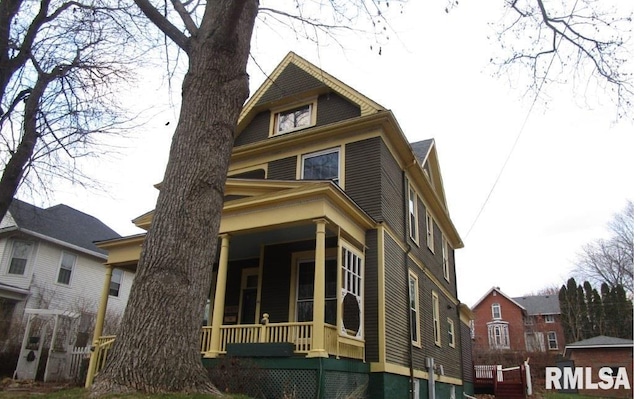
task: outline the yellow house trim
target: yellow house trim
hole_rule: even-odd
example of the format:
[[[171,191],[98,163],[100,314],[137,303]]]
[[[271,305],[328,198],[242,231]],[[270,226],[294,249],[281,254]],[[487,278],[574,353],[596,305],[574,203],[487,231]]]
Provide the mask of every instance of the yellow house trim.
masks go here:
[[[296,321],[296,312],[298,277],[299,272],[298,263],[303,260],[315,260],[315,250],[305,251],[295,252],[291,254],[290,287],[289,294],[290,292],[289,305],[289,320]],[[335,248],[329,248],[325,250],[325,261],[330,260],[337,259],[336,256],[337,252]],[[335,292],[337,299],[339,292]]]
[[[460,316],[460,320],[466,325],[471,328],[471,322],[474,318],[474,315],[472,310],[465,304],[461,302],[458,306]]]
[[[146,234],[139,234],[130,236],[96,243],[96,246],[100,248],[108,251],[108,255],[106,264],[129,269],[134,269],[140,257],[142,247]]]
[[[383,372],[405,376],[409,376],[411,375],[409,367],[399,365],[391,363],[373,362],[370,366],[370,371],[376,373]],[[435,374],[435,381],[448,384],[457,385],[463,385],[463,381],[459,378]],[[413,373],[414,377],[422,379],[429,380],[429,373],[422,370],[413,369]]]
[[[386,319],[385,315],[386,301],[386,296],[385,271],[384,266],[385,262],[384,241],[384,235],[385,227],[380,223],[377,227],[378,259],[377,271],[378,275],[378,332],[379,354],[379,358],[380,362],[386,362]]]
[[[277,79],[282,73],[288,65],[292,64],[297,66],[325,84],[329,88],[345,97],[360,106],[362,116],[386,109],[370,99],[326,72],[317,67],[293,52],[290,52],[279,64],[244,106],[240,114],[238,124],[237,134],[247,125],[255,114],[263,110],[282,104],[282,101],[263,104],[258,104],[268,89],[272,87]]]

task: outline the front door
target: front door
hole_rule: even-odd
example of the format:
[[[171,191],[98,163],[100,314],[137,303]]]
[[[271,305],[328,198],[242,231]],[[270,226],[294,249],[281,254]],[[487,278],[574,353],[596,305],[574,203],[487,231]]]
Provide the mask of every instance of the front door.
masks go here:
[[[240,324],[255,324],[256,322],[257,301],[258,281],[258,268],[252,268],[248,269],[243,269],[242,276]]]

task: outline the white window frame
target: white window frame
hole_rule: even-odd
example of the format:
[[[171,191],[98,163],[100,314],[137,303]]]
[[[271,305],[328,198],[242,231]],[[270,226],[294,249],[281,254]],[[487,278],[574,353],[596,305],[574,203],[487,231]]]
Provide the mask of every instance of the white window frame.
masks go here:
[[[491,349],[510,349],[509,330],[507,323],[502,322],[500,323],[488,323],[488,335],[489,345]]]
[[[411,271],[409,271],[409,297],[410,301],[409,306],[410,306],[411,326],[412,327],[410,333],[413,345],[416,346],[420,346],[420,328],[419,295],[419,281],[417,275]],[[414,335],[413,326],[415,321],[415,337]]]
[[[361,338],[363,335],[364,320],[363,297],[363,284],[364,262],[364,258],[361,253],[342,243],[342,266],[341,264],[342,275],[341,300],[342,302],[347,294],[352,294],[358,302],[360,310],[360,323],[358,331],[355,333],[355,337]],[[349,335],[344,323],[344,319],[341,314],[340,320],[342,320],[341,333]],[[337,312],[342,312],[344,308],[340,305]]]
[[[315,126],[317,121],[317,98],[304,100],[296,104],[290,104],[286,106],[272,109],[270,123],[270,137],[278,136]],[[309,123],[303,125],[295,126],[292,129],[280,130],[280,115],[290,114],[303,108],[309,108]]]
[[[411,239],[418,244],[417,240],[418,234],[418,197],[417,193],[411,184],[408,184],[408,196],[407,200],[408,206],[408,210],[409,234]]]
[[[554,323],[555,321],[555,319],[553,315],[544,315],[544,322],[547,323]]]
[[[115,298],[119,297],[120,291],[122,287],[122,283],[124,274],[124,270],[115,268],[112,271],[112,273],[109,286],[109,296],[111,297],[115,297]],[[114,286],[117,285],[117,290],[116,295],[112,294],[112,290],[116,289],[111,287]]]
[[[341,147],[334,147],[332,148],[305,154],[301,156],[300,167],[300,178],[305,181],[305,162],[307,159],[329,154],[333,153],[337,153],[338,160],[337,163],[337,176],[326,180],[331,180],[339,186],[341,182]]]
[[[11,258],[9,259],[9,263],[7,267],[7,274],[18,276],[24,276],[26,273],[29,265],[29,261],[33,250],[33,242],[24,240],[12,240],[12,247]],[[11,271],[12,264],[14,259],[24,260],[24,266],[21,273],[17,273]],[[26,252],[26,257],[24,258],[16,256],[16,244],[23,245],[23,244],[27,247]]]
[[[491,306],[491,311],[492,319],[497,320],[502,319],[501,314],[501,305],[498,303],[493,303]],[[496,312],[497,313],[497,317],[496,314]]]
[[[449,347],[455,348],[455,326],[454,322],[451,318],[447,318],[448,328]]]
[[[429,211],[427,209],[426,214],[426,230],[427,228],[426,236],[427,246],[430,250],[433,254],[435,250],[434,248],[435,246],[434,233],[434,227],[433,218]]]
[[[434,340],[434,344],[441,347],[441,335],[440,326],[439,297],[437,293],[432,291],[432,302],[433,324]]]
[[[446,239],[443,234],[442,239],[442,259],[443,275],[446,281],[450,281],[450,276],[449,253],[449,245]]]
[[[548,346],[549,350],[558,350],[559,348],[558,344],[557,335],[555,331],[551,331],[547,332],[547,338]]]
[[[534,316],[529,316],[529,315],[524,317],[524,325],[526,326],[530,326],[534,325]]]
[[[71,285],[73,274],[74,269],[77,262],[77,255],[69,252],[63,251],[61,255],[59,268],[56,280],[57,285],[58,284],[67,286]],[[62,273],[63,269],[69,272],[68,282],[61,281]],[[72,257],[73,261],[71,265],[65,265],[65,256]]]

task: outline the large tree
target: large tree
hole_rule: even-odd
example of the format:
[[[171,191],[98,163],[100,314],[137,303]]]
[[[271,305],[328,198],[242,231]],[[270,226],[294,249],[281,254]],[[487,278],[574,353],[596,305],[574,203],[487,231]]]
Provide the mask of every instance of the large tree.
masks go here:
[[[93,145],[98,139],[98,134],[114,133],[117,126],[126,120],[112,92],[131,75],[127,66],[134,58],[123,56],[128,37],[120,22],[116,20],[118,7],[109,6],[102,1],[62,0],[0,0],[0,161],[3,167],[0,182],[0,221],[3,217],[20,186],[39,192],[47,189],[52,180],[63,178],[86,184],[92,183],[77,166],[77,160],[102,150]]]
[[[634,204],[629,200],[622,211],[615,214],[609,225],[609,237],[595,240],[585,245],[579,254],[575,272],[585,280],[596,281],[600,283],[605,283],[610,287],[623,286],[626,292],[633,296],[634,290]]]
[[[259,9],[259,0],[224,0],[197,2],[134,0],[141,10],[188,58],[188,70],[183,82],[181,111],[171,146],[168,162],[159,195],[152,224],[143,246],[136,276],[118,336],[105,369],[97,376],[93,389],[95,395],[112,392],[138,391],[153,392],[172,391],[195,392],[218,392],[207,377],[200,358],[198,341],[201,317],[210,285],[212,261],[216,253],[226,174],[238,116],[249,93],[248,77],[246,70],[253,28],[260,11],[271,17],[274,23],[304,23],[310,30],[310,36],[342,26],[352,25],[360,13],[376,26],[382,18],[381,2],[373,0],[320,0],[313,2],[296,1],[289,3],[276,2],[278,10],[264,5]],[[280,7],[292,7],[289,13]]]

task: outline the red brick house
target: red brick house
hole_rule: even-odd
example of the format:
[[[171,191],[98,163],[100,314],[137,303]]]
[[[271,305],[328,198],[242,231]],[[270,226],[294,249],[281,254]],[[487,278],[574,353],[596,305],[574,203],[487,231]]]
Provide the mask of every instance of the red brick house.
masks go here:
[[[598,373],[602,367],[611,367],[615,381],[609,389],[586,389],[578,390],[581,394],[600,397],[633,398],[633,340],[602,336],[598,336],[567,345],[564,352],[564,356],[573,362],[575,368],[581,367],[584,371],[588,366],[592,374],[590,381],[596,382],[600,380]],[[629,389],[625,388],[624,380],[628,376]]]
[[[511,298],[501,291],[499,287],[492,287],[472,308],[474,319],[473,337],[474,341],[474,349],[477,353],[496,350],[503,350],[527,352],[544,352],[548,351],[560,353],[564,348],[564,337],[561,322],[558,295],[547,295],[520,297]]]

